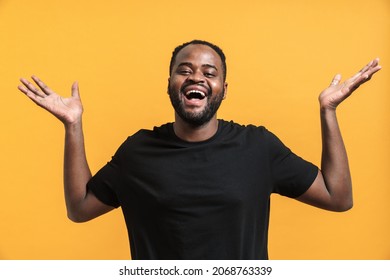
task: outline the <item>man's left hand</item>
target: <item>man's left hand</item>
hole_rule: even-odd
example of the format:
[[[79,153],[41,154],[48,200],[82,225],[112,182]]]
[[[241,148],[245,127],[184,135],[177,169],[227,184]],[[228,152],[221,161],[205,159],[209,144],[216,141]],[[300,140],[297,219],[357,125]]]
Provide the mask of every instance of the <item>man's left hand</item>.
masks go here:
[[[320,106],[321,110],[335,110],[338,105],[348,97],[361,85],[366,82],[370,80],[373,75],[382,68],[379,64],[379,57],[371,61],[356,74],[342,83],[340,83],[341,79],[341,75],[339,74],[335,75],[329,87],[322,91],[319,97]]]

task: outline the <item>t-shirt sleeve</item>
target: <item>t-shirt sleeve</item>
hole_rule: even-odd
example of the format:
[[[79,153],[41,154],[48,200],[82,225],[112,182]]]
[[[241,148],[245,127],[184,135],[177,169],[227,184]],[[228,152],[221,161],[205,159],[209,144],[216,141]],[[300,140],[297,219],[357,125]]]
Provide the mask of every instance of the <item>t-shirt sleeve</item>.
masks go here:
[[[296,198],[305,192],[313,183],[318,173],[318,167],[311,163],[303,159],[294,153],[287,147],[273,134],[269,131],[268,135],[270,156],[271,160],[271,174],[274,185],[274,192],[287,197]]]
[[[122,178],[121,173],[121,152],[123,145],[122,145],[115,154],[110,161],[95,174],[90,180],[87,184],[87,188],[92,191],[97,198],[103,203],[116,208],[120,206],[120,202],[117,195],[115,191],[121,183]]]

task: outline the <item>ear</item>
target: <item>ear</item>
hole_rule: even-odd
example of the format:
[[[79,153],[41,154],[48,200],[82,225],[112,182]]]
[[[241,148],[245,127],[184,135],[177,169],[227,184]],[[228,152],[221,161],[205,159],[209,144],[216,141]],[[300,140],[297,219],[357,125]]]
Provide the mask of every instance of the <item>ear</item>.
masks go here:
[[[170,80],[170,77],[168,77],[168,81],[167,90],[168,96],[169,94]]]
[[[223,98],[224,100],[227,96],[228,84],[226,81],[224,84],[224,93]]]

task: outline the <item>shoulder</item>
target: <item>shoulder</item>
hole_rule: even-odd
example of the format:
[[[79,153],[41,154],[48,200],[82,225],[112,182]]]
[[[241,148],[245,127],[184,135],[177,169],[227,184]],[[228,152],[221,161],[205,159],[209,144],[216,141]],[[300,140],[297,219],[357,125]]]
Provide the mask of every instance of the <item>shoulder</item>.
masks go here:
[[[152,129],[141,129],[129,136],[127,138],[120,146],[116,152],[119,153],[126,151],[133,151],[142,147],[149,146],[153,143],[155,144],[159,142],[168,142],[171,137],[171,131],[172,123],[168,123],[160,126],[157,126]]]
[[[257,126],[252,124],[244,125],[236,123],[232,121],[227,121],[221,120],[221,137],[226,140],[232,140],[241,142],[242,144],[251,146],[253,145],[261,147],[266,149],[270,151],[280,150],[280,148],[285,149],[285,147],[281,140],[272,132],[264,126]]]
[[[130,136],[126,139],[125,143],[129,143],[148,140],[153,139],[163,139],[171,137],[172,123],[167,123],[160,126],[156,126],[152,129],[141,129],[137,131],[137,132]]]
[[[251,124],[245,124],[247,125],[237,123],[233,121],[231,121],[219,120],[221,127],[221,133],[227,135],[225,134],[238,135],[248,136],[261,137],[265,137],[274,135],[273,133],[269,131],[266,127],[262,126],[258,126]]]

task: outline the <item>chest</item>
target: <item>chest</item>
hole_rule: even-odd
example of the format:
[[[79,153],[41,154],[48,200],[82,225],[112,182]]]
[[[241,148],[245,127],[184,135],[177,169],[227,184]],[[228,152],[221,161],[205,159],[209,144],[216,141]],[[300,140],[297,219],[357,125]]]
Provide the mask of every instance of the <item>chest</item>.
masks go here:
[[[244,146],[230,143],[226,144],[180,148],[150,149],[138,150],[123,168],[124,180],[122,191],[126,193],[120,196],[130,200],[128,204],[135,205],[141,201],[143,205],[149,205],[150,209],[161,209],[161,211],[170,211],[183,212],[206,208],[221,209],[238,209],[248,207],[253,204],[259,204],[262,200],[267,203],[271,189],[268,166],[266,156],[260,151],[255,151]]]

